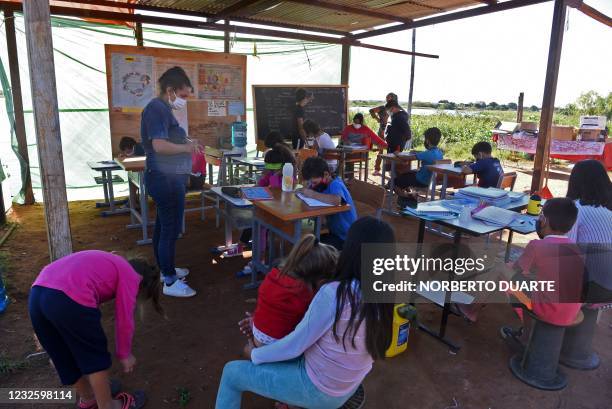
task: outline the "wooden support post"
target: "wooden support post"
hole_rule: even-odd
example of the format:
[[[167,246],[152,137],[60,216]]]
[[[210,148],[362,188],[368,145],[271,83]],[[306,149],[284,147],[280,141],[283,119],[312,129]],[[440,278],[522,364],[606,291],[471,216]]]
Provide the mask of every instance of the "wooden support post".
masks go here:
[[[351,46],[347,44],[342,45],[341,68],[341,85],[349,85],[350,67],[350,62]]]
[[[4,200],[2,185],[1,181],[0,183],[0,227],[1,227],[6,224],[6,212]]]
[[[39,159],[39,163],[43,194],[43,199],[50,257],[52,261],[72,253],[72,246],[61,140],[53,51],[52,36],[50,22],[50,8],[48,0],[30,0],[23,3],[24,18],[35,126]]]
[[[229,53],[231,52],[230,39],[229,22],[230,21],[226,19],[224,25],[225,23],[224,40],[224,53]]]
[[[143,27],[141,22],[136,22],[135,25],[135,35],[137,46],[142,47],[144,46]]]
[[[15,30],[14,14],[12,10],[5,9],[4,13],[9,67],[11,84],[11,89],[15,122],[15,130],[18,147],[18,151],[21,158],[22,173],[26,176],[22,182],[25,190],[24,204],[29,205],[34,204],[35,200],[32,188],[31,176],[29,164],[29,158],[22,99],[18,55]]]
[[[410,125],[411,123],[411,116],[413,96],[414,82],[415,61],[415,57],[413,54],[411,57],[411,65],[410,82],[408,102],[408,119]],[[412,29],[412,51],[416,50],[415,49],[416,41],[416,29]]]
[[[520,124],[521,123],[523,119],[524,99],[524,92],[520,92],[518,99],[517,110],[517,118],[516,122]]]

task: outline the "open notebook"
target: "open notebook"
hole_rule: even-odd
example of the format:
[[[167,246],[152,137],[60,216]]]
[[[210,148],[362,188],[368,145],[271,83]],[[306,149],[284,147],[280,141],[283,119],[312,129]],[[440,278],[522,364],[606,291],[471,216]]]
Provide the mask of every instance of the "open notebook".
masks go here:
[[[300,193],[297,193],[296,196],[300,199],[305,202],[305,204],[311,207],[330,207],[334,205],[327,203],[320,201],[316,199],[307,197]]]
[[[491,224],[502,226],[507,226],[512,223],[518,214],[514,212],[504,209],[493,206],[487,206],[472,215],[473,219],[478,219]]]

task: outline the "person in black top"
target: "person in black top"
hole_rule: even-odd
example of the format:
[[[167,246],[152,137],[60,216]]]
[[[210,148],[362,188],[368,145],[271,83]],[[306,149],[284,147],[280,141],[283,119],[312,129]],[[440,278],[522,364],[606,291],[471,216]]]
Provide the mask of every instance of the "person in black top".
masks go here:
[[[391,100],[384,106],[391,118],[391,123],[387,127],[385,133],[385,137],[388,144],[387,151],[389,153],[399,152],[403,151],[407,143],[411,138],[411,131],[408,120],[408,114],[400,106],[397,101]]]
[[[295,96],[296,100],[295,105],[292,109],[292,145],[294,150],[305,146],[306,138],[306,134],[304,131],[303,126],[305,115],[304,107],[314,99],[311,93],[302,88],[296,90]]]

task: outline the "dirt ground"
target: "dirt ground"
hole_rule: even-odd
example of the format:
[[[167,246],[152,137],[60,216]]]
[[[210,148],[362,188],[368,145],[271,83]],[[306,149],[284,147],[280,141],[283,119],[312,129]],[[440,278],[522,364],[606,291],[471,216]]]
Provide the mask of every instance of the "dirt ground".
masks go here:
[[[594,345],[603,360],[600,369],[587,372],[564,369],[570,385],[561,392],[543,392],[526,386],[512,376],[508,368],[508,361],[512,353],[498,335],[500,326],[506,324],[518,325],[518,320],[507,305],[488,305],[477,324],[469,324],[455,316],[449,319],[448,335],[463,346],[459,353],[453,354],[443,345],[419,330],[411,330],[408,351],[400,356],[377,363],[365,381],[368,408],[403,409],[516,409],[612,409],[612,313],[601,315]],[[189,283],[199,292],[193,299],[162,299],[166,317],[158,316],[149,305],[139,306],[136,315],[136,331],[133,351],[138,361],[136,371],[128,376],[121,375],[117,364],[112,373],[121,378],[127,389],[145,389],[149,398],[147,409],[181,408],[180,396],[190,398],[186,408],[213,408],[222,366],[229,360],[238,359],[244,341],[235,325],[245,311],[253,309],[256,292],[241,289],[246,279],[235,278],[235,274],[247,261],[241,258],[218,259],[208,249],[223,242],[223,228],[215,228],[212,216],[203,222],[192,212],[188,217],[186,235],[178,241],[177,264],[190,269]],[[19,225],[1,251],[7,260],[5,279],[12,303],[0,319],[0,387],[57,387],[59,380],[46,359],[23,364],[24,356],[37,351],[27,313],[27,294],[32,281],[48,259],[42,204],[28,207],[15,207],[10,218]],[[139,231],[125,229],[129,219],[125,214],[103,219],[91,201],[69,203],[74,250],[97,249],[136,253],[152,258],[151,246],[136,246]],[[408,241],[416,240],[416,223],[407,219],[392,218],[398,238]],[[419,305],[419,319],[435,327],[440,318],[440,309]],[[246,393],[243,408],[273,408],[269,400]],[[565,194],[568,169],[560,169],[551,186],[554,194]],[[113,307],[107,304],[103,309],[104,324],[113,348]],[[521,171],[516,190],[528,188],[531,175]],[[441,240],[429,233],[425,240]],[[517,238],[519,242],[526,242],[530,237]]]

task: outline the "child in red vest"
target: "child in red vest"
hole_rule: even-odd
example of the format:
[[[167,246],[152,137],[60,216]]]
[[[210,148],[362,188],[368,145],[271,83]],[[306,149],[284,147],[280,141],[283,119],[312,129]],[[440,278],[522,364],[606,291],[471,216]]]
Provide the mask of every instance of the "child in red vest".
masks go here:
[[[335,269],[338,255],[337,251],[334,247],[320,243],[313,234],[308,234],[294,247],[288,257],[278,268],[274,268],[267,274],[265,279],[259,288],[256,308],[253,315],[249,314],[239,324],[242,330],[256,346],[266,345],[274,342],[289,334],[301,320],[306,312],[315,293],[321,283],[331,276]]]

